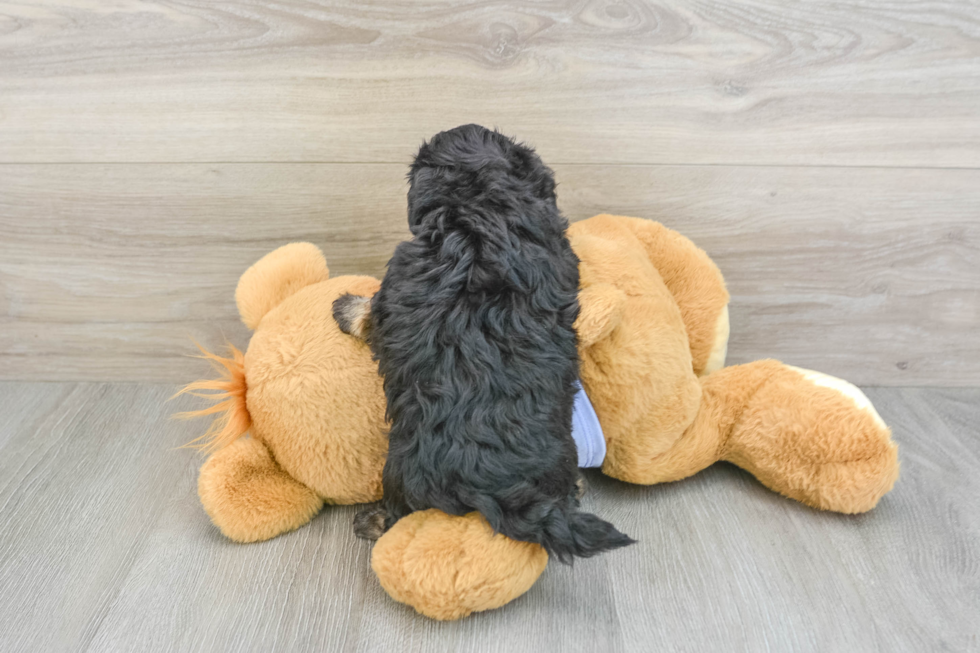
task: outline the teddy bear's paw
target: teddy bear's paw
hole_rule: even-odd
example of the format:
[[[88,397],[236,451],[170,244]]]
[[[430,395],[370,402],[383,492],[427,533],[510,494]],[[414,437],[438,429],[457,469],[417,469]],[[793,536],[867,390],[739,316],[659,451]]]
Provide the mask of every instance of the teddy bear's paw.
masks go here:
[[[432,509],[413,513],[401,519],[375,543],[372,555],[372,566],[386,592],[395,600],[409,605],[422,614],[438,620],[456,620],[475,612],[501,607],[525,593],[534,583],[547,565],[548,555],[540,545],[515,541],[494,532],[479,512],[460,517]]]
[[[814,504],[820,508],[849,513],[864,512],[874,507],[882,496],[891,490],[898,476],[899,468],[897,447],[891,439],[891,431],[865,394],[858,388],[845,380],[812,370],[786,366],[800,375],[811,388],[808,397],[820,409],[819,446],[813,449],[819,491],[814,493]]]
[[[817,371],[786,365],[787,368],[801,374],[805,380],[816,386],[831,389],[852,403],[854,407],[868,414],[881,428],[886,430],[887,426],[865,394],[858,388],[849,382]]]

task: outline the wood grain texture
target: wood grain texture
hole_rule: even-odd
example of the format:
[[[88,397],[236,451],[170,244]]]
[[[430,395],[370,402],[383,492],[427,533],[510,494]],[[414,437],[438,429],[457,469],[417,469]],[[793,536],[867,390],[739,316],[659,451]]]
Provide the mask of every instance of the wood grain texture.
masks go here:
[[[450,126],[471,121],[497,125],[534,143],[551,163],[725,163],[977,167],[980,163],[980,3],[949,0],[916,5],[885,0],[821,1],[789,4],[775,0],[731,0],[724,2],[605,0],[363,2],[359,0],[203,1],[121,0],[117,2],[44,0],[0,5],[0,162],[173,162],[250,161],[405,162],[421,139]]]
[[[728,362],[734,364],[770,357],[798,366],[815,369],[865,385],[903,385],[976,386],[980,380],[980,170],[959,171],[815,168],[688,167],[603,167],[571,166],[560,169],[562,201],[570,218],[583,218],[602,211],[655,219],[682,232],[710,254],[724,274],[731,294],[731,336]]]
[[[901,481],[871,514],[847,516],[818,512],[776,495],[736,468],[722,463],[687,481],[652,487],[629,486],[592,473],[585,505],[640,540],[635,546],[567,567],[552,564],[528,594],[502,609],[454,623],[431,622],[387,598],[369,571],[369,545],[352,537],[350,522],[355,508],[328,508],[307,527],[264,543],[238,546],[222,538],[200,509],[195,490],[196,454],[172,448],[194,437],[202,424],[168,421],[167,413],[190,406],[182,400],[165,406],[169,386],[0,383],[0,623],[0,650],[9,651],[429,651],[523,652],[676,650],[873,651],[978,650],[980,598],[980,480],[980,389],[868,389],[868,393],[900,444],[903,465]]]
[[[249,338],[234,309],[234,288],[240,274],[258,258],[287,241],[310,240],[324,249],[332,274],[379,274],[398,241],[406,237],[404,166],[389,164],[174,164],[166,165],[0,165],[0,378],[47,380],[115,380],[187,382],[206,372],[206,366],[186,356],[194,352],[191,337],[214,349],[227,339],[243,348]],[[980,385],[980,171],[698,166],[610,166],[556,165],[561,207],[573,221],[604,211],[656,219],[690,237],[718,262],[732,291],[731,363],[772,357],[870,385]]]
[[[137,386],[7,384],[0,392],[0,411],[16,410],[30,419],[3,426],[0,454],[0,553],[0,613],[3,623],[0,648],[6,651],[83,650],[96,631],[169,501],[185,497],[194,480],[194,465],[190,459],[169,450],[180,441],[160,437],[160,430],[166,431],[164,404],[169,388],[160,386],[148,390]],[[46,405],[27,412],[19,406]]]

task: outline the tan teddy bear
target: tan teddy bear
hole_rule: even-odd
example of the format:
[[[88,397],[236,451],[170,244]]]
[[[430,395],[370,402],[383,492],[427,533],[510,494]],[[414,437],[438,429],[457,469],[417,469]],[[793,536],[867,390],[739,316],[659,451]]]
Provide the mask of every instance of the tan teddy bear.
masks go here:
[[[677,233],[649,220],[603,215],[571,225],[568,236],[581,262],[580,316],[577,322],[582,383],[596,413],[607,446],[602,472],[629,483],[652,484],[685,478],[722,459],[751,471],[766,487],[816,508],[848,513],[868,511],[891,489],[898,475],[897,449],[888,429],[862,392],[843,380],[769,360],[723,368],[729,330],[726,292],[721,274],[705,253]],[[235,350],[229,359],[206,354],[225,368],[223,379],[191,383],[184,392],[216,391],[205,396],[222,402],[187,415],[219,415],[203,440],[212,453],[201,469],[198,494],[207,513],[226,536],[243,543],[267,539],[305,524],[327,503],[346,504],[378,500],[386,448],[383,390],[367,344],[341,332],[331,316],[332,301],[344,293],[372,296],[380,284],[373,277],[330,277],[322,253],[312,244],[296,243],[275,250],[244,272],[235,295],[242,320],[254,332],[245,355]],[[546,566],[548,557],[541,547],[493,534],[480,515],[450,516],[431,509],[404,517],[375,544],[371,564],[389,595],[436,619],[453,619],[506,604],[529,589]]]

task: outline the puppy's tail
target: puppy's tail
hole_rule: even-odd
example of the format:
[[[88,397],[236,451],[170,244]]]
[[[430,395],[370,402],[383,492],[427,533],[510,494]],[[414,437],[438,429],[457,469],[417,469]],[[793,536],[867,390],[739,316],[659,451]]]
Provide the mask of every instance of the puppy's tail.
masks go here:
[[[603,552],[623,547],[635,543],[633,539],[617,530],[613,525],[592,514],[581,512],[573,507],[553,511],[544,525],[544,531],[541,543],[548,553],[563,563],[570,563],[573,557],[590,557]]]

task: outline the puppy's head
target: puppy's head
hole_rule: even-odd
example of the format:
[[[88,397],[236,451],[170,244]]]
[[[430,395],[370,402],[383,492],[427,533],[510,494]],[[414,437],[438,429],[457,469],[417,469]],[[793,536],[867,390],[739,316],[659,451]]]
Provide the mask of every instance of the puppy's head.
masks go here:
[[[452,217],[452,207],[479,206],[487,207],[498,215],[505,215],[515,209],[528,209],[527,204],[540,204],[554,209],[556,201],[554,175],[533,149],[499,133],[473,123],[439,133],[421,147],[410,169],[408,203],[409,226],[413,231],[427,220]]]

